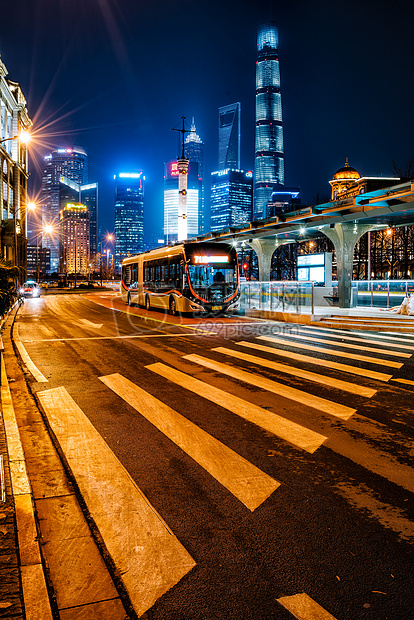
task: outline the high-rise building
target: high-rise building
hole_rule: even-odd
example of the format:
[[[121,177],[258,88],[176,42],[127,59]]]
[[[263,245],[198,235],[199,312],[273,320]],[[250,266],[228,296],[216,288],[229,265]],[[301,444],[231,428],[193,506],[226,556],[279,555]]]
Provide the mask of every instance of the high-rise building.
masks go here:
[[[122,172],[114,176],[115,184],[115,268],[120,269],[123,259],[130,255],[134,255],[143,251],[144,245],[144,182],[145,178],[142,171],[137,171],[133,172]]]
[[[0,172],[1,176],[0,189],[0,252],[2,257],[20,266],[26,267],[26,227],[27,185],[28,174],[27,165],[27,149],[23,138],[32,124],[27,111],[25,98],[19,84],[7,79],[8,72],[0,57]]]
[[[213,172],[211,176],[211,231],[222,230],[229,227],[237,227],[252,220],[253,184],[253,173],[250,171],[246,171],[235,169],[227,169]]]
[[[263,218],[266,214],[266,206],[271,197],[274,185],[284,185],[284,156],[282,110],[280,87],[280,77],[278,53],[278,31],[276,23],[272,21],[264,21],[258,25],[257,42],[256,83],[256,116],[255,149],[254,202],[254,218]]]
[[[233,104],[225,106],[219,108],[219,155],[218,170],[233,169],[240,169],[240,156],[241,112],[241,104],[237,102]]]
[[[197,164],[198,176],[198,180],[200,183],[199,202],[198,213],[198,234],[202,234],[205,230],[204,209],[205,202],[204,191],[204,144],[200,137],[198,136],[193,118],[190,130],[185,139],[184,152],[185,156],[189,161],[189,174],[194,175],[195,168],[194,164]]]
[[[60,272],[66,274],[75,273],[79,273],[86,276],[89,272],[90,256],[90,215],[86,206],[79,203],[67,203],[64,208],[60,213],[59,237],[60,239]]]
[[[88,160],[86,152],[82,147],[74,146],[71,148],[60,148],[45,156],[44,161],[42,181],[42,227],[49,225],[54,226],[56,232],[48,235],[44,235],[42,243],[44,247],[49,248],[51,253],[51,271],[57,270],[59,261],[59,240],[57,231],[60,211],[60,180],[62,176],[80,185],[84,185],[88,183]]]
[[[164,184],[164,237],[167,244],[174,242],[179,238],[179,165],[177,161],[173,161],[165,164]],[[199,164],[195,161],[190,161],[188,166],[187,183],[187,238],[196,237],[199,233],[199,221],[200,199],[202,188],[202,180],[199,175],[198,168]]]
[[[94,183],[85,185],[81,185],[75,182],[62,175],[59,180],[59,210],[61,211],[68,202],[80,202],[86,206],[90,214],[90,249],[91,257],[94,257],[98,251],[98,231],[97,233],[98,223],[97,219],[98,211],[98,184]]]

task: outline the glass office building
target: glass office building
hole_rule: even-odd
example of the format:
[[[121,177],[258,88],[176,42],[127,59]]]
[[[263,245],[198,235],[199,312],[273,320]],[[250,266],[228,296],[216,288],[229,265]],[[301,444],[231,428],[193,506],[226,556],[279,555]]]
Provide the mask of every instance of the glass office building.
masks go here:
[[[241,104],[239,102],[225,106],[219,108],[219,155],[218,170],[225,170],[230,168],[235,169],[240,169],[240,145],[241,123]]]
[[[204,144],[200,137],[197,135],[193,117],[190,131],[185,138],[184,151],[185,156],[189,161],[189,175],[188,182],[192,184],[195,173],[195,164],[197,164],[197,187],[191,187],[191,189],[199,189],[198,204],[198,233],[195,234],[201,234],[205,231],[204,208]]]
[[[63,176],[59,180],[59,212],[61,213],[68,202],[79,202],[86,206],[89,213],[90,231],[90,252],[91,258],[97,254],[98,250],[98,184],[94,183],[85,185],[81,185]]]
[[[252,217],[253,181],[253,175],[251,171],[246,171],[235,169],[227,169],[214,172],[211,175],[211,231],[216,231],[231,227],[237,227],[251,221]]]
[[[272,21],[266,21],[259,24],[257,36],[256,87],[256,116],[255,149],[254,207],[254,217],[258,219],[266,216],[266,206],[271,197],[274,184],[284,185],[284,156],[282,110],[280,87],[280,77],[278,53],[278,31],[276,23]]]
[[[142,171],[137,171],[133,172],[122,172],[114,176],[115,184],[115,267],[120,270],[122,260],[129,255],[134,255],[143,252],[144,246],[144,182],[145,178]]]
[[[81,186],[88,182],[88,158],[85,150],[77,145],[70,148],[60,148],[45,156],[43,169],[41,194],[42,200],[42,229],[47,225],[52,225],[54,228],[54,233],[43,236],[42,243],[43,247],[50,249],[51,261],[51,271],[57,271],[59,263],[59,245],[58,226],[60,215],[60,178],[65,177]]]

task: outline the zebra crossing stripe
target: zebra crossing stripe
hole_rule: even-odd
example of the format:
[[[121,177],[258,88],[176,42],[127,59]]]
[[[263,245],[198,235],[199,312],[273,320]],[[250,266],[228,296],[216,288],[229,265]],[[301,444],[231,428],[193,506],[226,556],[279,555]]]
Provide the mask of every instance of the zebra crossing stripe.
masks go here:
[[[269,497],[281,484],[232,450],[168,406],[118,373],[100,378],[100,380],[136,410],[168,438],[178,446],[246,506],[252,512]]]
[[[262,366],[266,368],[278,371],[331,387],[360,396],[370,398],[376,394],[377,390],[363,386],[333,378],[328,376],[322,375],[270,360],[223,347],[212,348],[213,351]]]
[[[282,597],[277,599],[276,600],[298,620],[335,620],[335,618],[305,593],[301,593],[291,596]]]
[[[316,346],[289,341],[289,342],[280,338],[265,336],[259,336],[258,339],[270,341],[276,344],[287,345],[293,347],[300,348],[319,352],[336,357],[340,357],[349,358],[355,360],[363,361],[379,365],[396,368],[401,368],[403,364],[398,362],[386,360],[355,354],[348,353]]]
[[[122,580],[135,611],[140,616],[153,606],[156,600],[176,584],[197,564],[153,507],[87,417],[74,401],[63,386],[37,393],[55,436],[60,445],[89,512],[97,527],[107,550]]]
[[[348,420],[357,410],[334,402],[277,382],[262,376],[245,371],[235,367],[194,354],[183,356],[186,359],[227,375],[278,395],[342,419]]]
[[[366,333],[365,337],[361,336],[350,336],[345,334],[342,330],[321,328],[315,328],[306,326],[306,331],[317,332],[328,332],[329,337],[335,339],[341,339],[358,342],[366,342],[372,344],[376,344],[393,348],[398,348],[411,351],[413,350],[413,345],[406,345],[394,338],[392,343],[386,339],[391,339],[391,336],[384,336],[377,334],[371,338]],[[386,340],[386,341],[379,340],[380,338]]]
[[[232,394],[215,387],[161,363],[155,363],[145,367],[148,369],[192,392],[228,410],[242,418],[310,453],[314,452],[326,441],[327,437],[322,435],[251,403]]]
[[[392,374],[387,374],[332,361],[309,356],[282,349],[275,347],[266,346],[245,341],[239,341],[237,344],[269,353],[290,359],[334,369],[361,376],[373,379],[387,382],[392,378]],[[260,336],[259,339],[264,340],[270,340],[270,337]]]
[[[410,358],[412,354],[397,351],[391,352],[386,349],[377,349],[373,347],[364,346],[342,342],[337,344],[337,343],[325,338],[313,337],[307,335],[291,334],[284,334],[284,337],[294,338],[308,341],[313,342],[317,342],[321,343],[326,344],[336,345],[343,348],[348,348],[356,350],[361,350],[380,354],[391,355],[395,357]]]

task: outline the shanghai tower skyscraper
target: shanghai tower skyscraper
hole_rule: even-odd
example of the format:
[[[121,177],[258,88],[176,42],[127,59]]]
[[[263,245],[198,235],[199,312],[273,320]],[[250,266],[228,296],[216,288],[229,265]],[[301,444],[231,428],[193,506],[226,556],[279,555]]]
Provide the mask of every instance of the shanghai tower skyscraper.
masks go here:
[[[272,21],[264,21],[259,24],[257,37],[256,86],[256,121],[255,144],[254,210],[254,218],[266,217],[266,206],[271,197],[273,186],[284,183],[284,157],[282,111],[280,87],[280,77],[278,53],[278,31],[276,23]]]

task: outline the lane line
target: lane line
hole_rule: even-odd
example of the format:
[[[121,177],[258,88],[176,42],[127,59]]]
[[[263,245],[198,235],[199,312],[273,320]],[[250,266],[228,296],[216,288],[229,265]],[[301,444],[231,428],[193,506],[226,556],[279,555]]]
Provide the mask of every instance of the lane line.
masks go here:
[[[246,420],[300,448],[313,453],[326,441],[327,437],[313,431],[238,397],[165,365],[161,363],[155,363],[145,367],[148,369],[192,392],[228,410]]]
[[[303,335],[295,334],[293,335],[284,333],[282,337],[291,338],[295,338],[312,342],[319,342],[319,343],[335,345],[340,347],[366,351],[382,354],[389,355],[396,357],[410,358],[412,354],[400,352],[390,352],[389,350],[381,349],[376,349],[372,347],[362,346],[341,342],[342,343],[337,343],[325,338],[311,337],[307,335]]]
[[[16,336],[14,341],[24,364],[37,382],[48,382],[48,381],[33,362],[27,352],[21,340],[20,339],[18,326],[17,324]]]
[[[332,615],[323,608],[305,593],[301,593],[291,596],[282,597],[277,599],[276,600],[298,620],[336,620]]]
[[[237,344],[243,346],[259,350],[264,352],[269,353],[294,360],[330,368],[365,377],[382,381],[389,381],[392,377],[392,375],[356,367],[336,362],[313,357],[277,348],[244,341],[238,341]]]
[[[295,367],[269,360],[242,352],[222,347],[218,347],[211,350],[265,367],[266,368],[278,371],[331,387],[345,391],[357,395],[370,398],[376,394],[377,390],[327,376],[300,369]]]
[[[268,498],[281,484],[232,450],[171,408],[118,373],[109,376],[99,377],[102,382],[135,409],[169,439],[177,445],[247,507],[252,512]]]
[[[264,336],[259,336],[258,339],[265,340],[286,346],[289,346],[318,352],[335,357],[342,357],[350,359],[357,360],[384,366],[396,368],[400,368],[404,365],[402,363],[365,356],[343,352],[335,351],[321,347],[299,343],[284,340],[280,338]]]
[[[53,431],[59,443],[85,502],[127,591],[133,606],[139,616],[146,612],[160,597],[183,578],[196,564],[136,484],[83,412],[73,400],[63,386],[37,393]]]
[[[277,382],[262,376],[241,370],[241,369],[194,354],[183,356],[183,358],[196,363],[215,371],[245,382],[283,397],[313,408],[317,410],[347,421],[357,410],[334,402]]]
[[[378,340],[374,340],[367,337],[354,337],[343,334],[341,330],[329,330],[322,328],[315,328],[306,326],[306,331],[329,331],[329,336],[330,338],[339,339],[344,339],[349,341],[360,342],[366,342],[372,344],[377,344],[383,346],[385,344],[389,347],[412,351],[413,349],[412,345],[398,344],[394,342],[383,342]],[[336,334],[330,332],[341,332],[340,334]],[[382,336],[374,336],[379,338]]]
[[[104,340],[127,339],[152,338],[171,337],[195,337],[201,334],[175,333],[173,334],[159,334],[137,335],[113,336],[101,336],[89,337],[67,338],[56,338],[33,340],[24,340],[25,343],[51,342],[72,341],[97,340]]]

